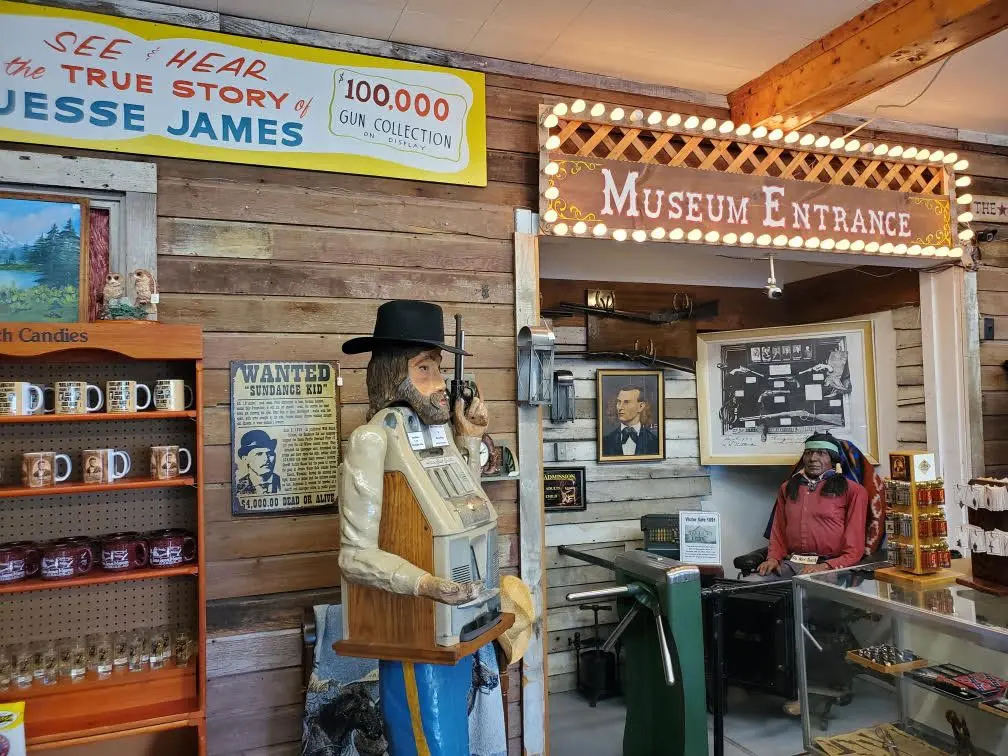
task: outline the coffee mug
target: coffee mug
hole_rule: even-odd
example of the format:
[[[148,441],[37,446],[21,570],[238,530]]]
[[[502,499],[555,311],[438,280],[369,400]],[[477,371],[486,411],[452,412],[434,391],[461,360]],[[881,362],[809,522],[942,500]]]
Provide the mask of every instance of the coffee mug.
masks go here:
[[[32,488],[48,487],[67,480],[70,476],[72,469],[72,462],[69,456],[65,454],[50,452],[29,452],[22,455],[21,475],[23,486]],[[60,461],[65,462],[66,468],[65,473],[61,475],[55,471]]]
[[[83,467],[82,476],[83,482],[91,484],[111,483],[126,476],[131,471],[131,457],[126,451],[113,449],[96,449],[82,451],[82,463]]]
[[[60,542],[64,544],[86,546],[90,552],[92,564],[97,564],[100,559],[100,549],[98,544],[91,537],[85,536],[72,536],[61,538]]]
[[[106,383],[106,407],[108,413],[131,413],[146,409],[151,405],[151,392],[148,386],[129,380],[111,381]],[[141,404],[139,396],[142,391],[145,395],[145,401]]]
[[[51,580],[66,579],[85,574],[91,571],[93,564],[93,559],[90,544],[78,543],[69,543],[65,540],[42,545],[41,550],[42,554],[40,571],[43,579]]]
[[[191,408],[194,403],[194,394],[192,389],[179,379],[162,379],[155,382],[153,401],[155,409],[162,411],[181,411]]]
[[[55,387],[45,387],[44,393],[53,395],[52,409],[46,409],[47,412],[55,412],[55,414],[66,414],[79,415],[98,411],[103,403],[103,395],[101,389],[96,385],[90,384],[84,381],[63,381],[55,383]],[[92,405],[88,400],[92,395],[96,398]]]
[[[37,546],[32,543],[23,541],[0,544],[0,583],[9,583],[14,582],[37,575],[39,571],[41,554]]]
[[[44,395],[42,387],[30,383],[17,381],[18,382],[0,382],[0,415],[10,416],[15,415],[21,416],[34,414],[44,407]]]
[[[167,446],[151,446],[150,471],[151,478],[157,480],[167,480],[189,472],[192,466],[192,455],[186,448],[171,445]],[[185,457],[185,466],[181,468],[179,460],[180,455]]]
[[[196,558],[196,540],[188,531],[177,529],[168,529],[147,534],[146,540],[149,554],[149,563],[151,567],[170,567],[193,562]]]
[[[116,571],[123,571],[145,567],[148,561],[148,548],[146,543],[137,532],[121,532],[110,534],[101,539],[101,565],[105,570]]]

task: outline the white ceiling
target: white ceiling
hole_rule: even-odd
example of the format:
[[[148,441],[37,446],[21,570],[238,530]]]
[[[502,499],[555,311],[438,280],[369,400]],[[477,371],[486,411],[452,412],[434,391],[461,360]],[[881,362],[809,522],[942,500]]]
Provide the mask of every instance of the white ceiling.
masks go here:
[[[870,0],[762,0],[620,0],[353,0],[178,0],[172,4],[293,25],[618,77],[626,79],[725,94],[875,3]],[[1008,32],[1003,32],[955,55],[930,90],[910,107],[874,109],[878,106],[906,102],[921,92],[935,71],[934,67],[914,74],[849,107],[847,113],[1008,135],[1008,77],[1002,74],[1008,62]]]

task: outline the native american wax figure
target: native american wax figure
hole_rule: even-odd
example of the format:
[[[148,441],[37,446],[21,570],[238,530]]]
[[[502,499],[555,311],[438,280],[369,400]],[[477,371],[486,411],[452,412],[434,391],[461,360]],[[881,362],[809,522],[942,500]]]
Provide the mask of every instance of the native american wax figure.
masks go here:
[[[369,400],[369,422],[352,431],[343,463],[340,494],[341,542],[339,565],[344,579],[381,590],[457,605],[477,599],[483,587],[479,581],[463,584],[435,576],[399,556],[378,548],[386,454],[389,444],[383,409],[412,410],[426,426],[446,425],[451,419],[457,447],[467,458],[470,473],[478,486],[480,478],[479,446],[488,424],[487,408],[477,394],[467,408],[460,397],[452,409],[441,370],[442,354],[462,351],[444,342],[443,310],[435,304],[410,300],[395,300],[379,306],[373,336],[351,339],[342,346],[348,355],[371,351],[366,377]],[[383,718],[391,756],[470,756],[470,746],[481,753],[496,753],[498,748],[470,742],[470,725],[465,703],[474,673],[474,656],[465,657],[456,666],[379,661]],[[501,610],[516,614],[516,624],[498,639],[509,664],[521,658],[527,645],[533,619],[531,599],[527,588],[516,578],[507,575],[500,580]],[[462,706],[446,705],[454,699],[461,694]],[[499,712],[499,726],[503,736],[503,711]],[[506,752],[506,742],[501,742],[499,753]]]

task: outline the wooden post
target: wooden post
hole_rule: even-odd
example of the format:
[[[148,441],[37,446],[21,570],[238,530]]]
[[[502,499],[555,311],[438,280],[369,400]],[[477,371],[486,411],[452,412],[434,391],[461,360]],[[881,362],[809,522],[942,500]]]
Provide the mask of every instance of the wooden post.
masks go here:
[[[527,756],[548,756],[548,673],[545,649],[546,627],[545,604],[545,527],[542,494],[542,425],[541,408],[518,405],[518,453],[520,473],[519,506],[520,570],[522,579],[529,587],[537,619],[532,628],[532,636],[523,660],[522,690],[523,754]],[[537,218],[530,210],[516,210],[515,285],[516,331],[522,327],[539,325],[539,281]]]

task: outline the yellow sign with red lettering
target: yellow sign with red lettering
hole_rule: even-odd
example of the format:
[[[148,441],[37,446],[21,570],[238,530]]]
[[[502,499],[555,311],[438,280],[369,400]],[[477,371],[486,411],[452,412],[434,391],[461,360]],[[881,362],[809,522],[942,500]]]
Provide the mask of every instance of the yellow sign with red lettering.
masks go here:
[[[382,176],[481,186],[486,185],[486,111],[484,74],[88,13],[0,0],[0,140],[174,157]]]

